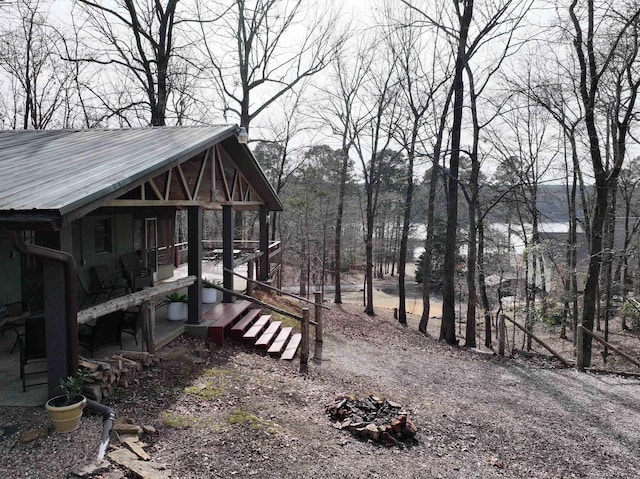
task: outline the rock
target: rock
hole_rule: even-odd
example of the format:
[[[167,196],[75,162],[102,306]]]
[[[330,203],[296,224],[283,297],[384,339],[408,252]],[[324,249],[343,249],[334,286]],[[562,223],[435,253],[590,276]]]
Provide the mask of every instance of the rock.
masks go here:
[[[27,443],[32,442],[39,439],[45,439],[48,435],[48,427],[42,427],[40,428],[35,428],[21,431],[20,436],[20,442]]]
[[[71,477],[75,477],[82,478],[95,476],[103,473],[111,469],[111,465],[108,461],[104,460],[100,461],[92,460],[90,462],[76,466],[70,471]]]
[[[113,451],[108,454],[109,459],[123,467],[125,467],[139,476],[143,479],[170,479],[172,475],[171,471],[159,464],[152,461],[142,461],[132,452],[126,449],[121,448]]]
[[[150,460],[150,457],[142,447],[134,441],[130,439],[125,439],[124,443],[127,447],[141,459],[146,461]]]
[[[142,428],[144,433],[148,435],[153,435],[157,434],[157,429],[154,427],[150,425],[143,425]]]
[[[113,430],[117,432],[117,433],[121,435],[128,434],[138,435],[143,431],[140,427],[134,424],[122,423],[115,423],[113,426]]]

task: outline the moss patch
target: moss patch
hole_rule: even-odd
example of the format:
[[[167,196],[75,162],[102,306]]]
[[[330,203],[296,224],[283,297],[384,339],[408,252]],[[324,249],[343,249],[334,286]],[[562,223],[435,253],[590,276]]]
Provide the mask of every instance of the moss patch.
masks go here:
[[[277,434],[278,431],[276,425],[270,421],[262,419],[246,411],[240,410],[236,410],[230,414],[227,419],[230,425],[238,425],[255,430],[263,430],[270,434]]]
[[[189,416],[165,411],[161,415],[162,422],[166,427],[176,429],[185,429],[189,428],[202,429],[206,429],[210,431],[219,432],[225,430],[224,426],[211,417],[193,416]]]
[[[195,384],[184,388],[186,394],[196,395],[204,399],[211,399],[223,397],[226,391],[231,384],[236,384],[242,381],[242,377],[236,372],[232,370],[222,368],[220,369],[209,369],[204,371]]]

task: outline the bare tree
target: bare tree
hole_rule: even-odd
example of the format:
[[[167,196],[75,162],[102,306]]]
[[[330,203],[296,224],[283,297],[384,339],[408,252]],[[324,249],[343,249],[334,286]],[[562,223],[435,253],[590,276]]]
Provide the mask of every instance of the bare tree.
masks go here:
[[[626,151],[626,139],[632,119],[640,76],[633,68],[633,62],[629,64],[628,74],[624,77],[629,80],[629,88],[625,89],[624,98],[616,112],[615,126],[617,131],[613,159],[608,165],[603,157],[601,134],[598,127],[599,118],[597,104],[605,76],[619,54],[625,50],[625,38],[631,33],[637,32],[640,9],[636,5],[626,4],[622,14],[610,8],[608,4],[601,5],[591,0],[578,4],[578,0],[572,0],[569,11],[574,37],[573,43],[579,66],[579,86],[580,98],[584,111],[584,124],[587,132],[591,162],[595,178],[596,202],[591,222],[590,239],[590,259],[584,293],[582,324],[588,331],[593,329],[596,310],[596,300],[603,255],[603,231],[610,199],[610,192],[614,191]],[[579,367],[588,367],[591,363],[592,340],[590,335],[583,333]],[[604,9],[596,16],[596,10],[600,8]]]
[[[373,294],[373,272],[374,260],[373,256],[374,248],[373,242],[376,213],[385,157],[393,161],[393,154],[390,159],[387,151],[391,142],[390,127],[395,123],[398,89],[394,74],[395,60],[390,52],[381,52],[379,48],[375,55],[381,60],[372,64],[367,73],[367,79],[364,85],[363,94],[359,99],[360,104],[364,106],[363,115],[365,126],[360,134],[354,138],[354,148],[360,163],[362,171],[366,198],[364,227],[366,264],[365,277],[365,314],[374,315]]]
[[[165,125],[170,92],[173,58],[180,49],[176,44],[176,26],[180,21],[177,16],[178,0],[159,0],[152,2],[146,2],[139,0],[96,1],[88,0],[78,0],[92,29],[93,36],[89,41],[94,52],[89,56],[69,59],[78,62],[88,62],[99,65],[112,66],[125,77],[115,93],[115,101],[109,100],[111,91],[101,91],[99,95],[110,114],[121,117],[128,122],[126,115],[129,111],[138,112],[142,109],[144,113],[149,115],[148,123],[155,126]]]
[[[322,95],[326,100],[320,103],[318,115],[325,123],[329,125],[334,135],[339,137],[342,157],[340,173],[334,244],[334,278],[335,284],[334,301],[337,305],[342,303],[341,288],[343,219],[348,178],[351,170],[351,161],[349,155],[355,140],[359,135],[365,124],[364,117],[361,113],[363,106],[358,102],[366,73],[371,66],[373,59],[371,47],[358,46],[354,57],[349,63],[340,55],[333,64],[331,87],[322,89]]]
[[[417,12],[405,5],[395,8],[392,3],[388,3],[386,16],[389,24],[386,37],[396,61],[398,80],[401,87],[400,100],[404,106],[405,115],[399,115],[398,122],[394,129],[394,136],[406,153],[407,158],[406,173],[406,187],[401,230],[398,261],[398,276],[399,298],[398,321],[406,326],[407,320],[405,284],[409,234],[414,190],[414,166],[421,146],[420,137],[424,129],[424,118],[434,101],[439,90],[445,87],[449,79],[448,67],[440,64],[438,51],[441,47],[438,41],[439,36],[437,30],[435,37],[427,37],[427,33],[416,24]]]
[[[304,79],[311,77],[323,70],[333,61],[344,39],[343,35],[337,33],[338,17],[330,10],[323,10],[304,1],[282,2],[275,0],[230,0],[229,2],[208,4],[197,2],[198,26],[201,34],[200,47],[207,61],[202,69],[209,72],[213,85],[221,100],[225,117],[230,114],[237,118],[242,126],[248,128],[253,120],[284,94],[299,86]]]
[[[71,83],[72,73],[60,59],[60,52],[56,49],[58,34],[47,22],[46,10],[39,0],[17,0],[15,5],[6,5],[14,26],[0,36],[0,69],[5,71],[9,77],[11,103],[5,101],[5,112],[2,116],[7,118],[11,128],[36,129],[43,129],[57,122],[60,127],[62,120],[56,116],[63,104],[65,92]]]

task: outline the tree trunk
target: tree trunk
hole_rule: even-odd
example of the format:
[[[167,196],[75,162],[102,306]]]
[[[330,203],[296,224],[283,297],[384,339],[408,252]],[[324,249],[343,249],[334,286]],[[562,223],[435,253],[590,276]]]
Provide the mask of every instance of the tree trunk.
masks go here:
[[[417,124],[414,125],[411,148],[408,155],[408,163],[406,176],[407,182],[407,187],[404,206],[403,222],[400,245],[398,264],[399,305],[399,313],[398,318],[399,324],[407,325],[405,284],[406,266],[409,234],[414,187],[413,175],[414,173],[414,154],[413,150],[417,136]]]
[[[343,221],[344,207],[349,159],[347,147],[343,146],[342,153],[343,154],[340,175],[339,195],[338,199],[334,246],[335,264],[335,270],[334,275],[335,279],[334,304],[342,304],[341,293],[341,268],[342,270],[341,253],[342,225]]]
[[[473,11],[473,0],[466,0],[460,22],[460,27],[453,85],[454,96],[453,105],[453,121],[451,133],[451,150],[447,199],[447,224],[445,237],[446,241],[443,266],[444,270],[443,279],[443,309],[440,338],[445,340],[449,345],[457,345],[455,326],[455,277],[456,271],[458,196],[458,178],[461,138],[464,98],[464,85],[463,74],[467,59],[466,44]]]

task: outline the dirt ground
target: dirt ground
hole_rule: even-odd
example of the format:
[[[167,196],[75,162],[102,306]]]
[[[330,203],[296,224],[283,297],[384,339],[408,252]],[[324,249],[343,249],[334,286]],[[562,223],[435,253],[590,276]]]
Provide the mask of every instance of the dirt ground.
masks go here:
[[[617,376],[585,374],[558,367],[558,362],[539,358],[503,358],[476,351],[450,347],[417,332],[418,316],[410,315],[408,327],[402,327],[393,319],[391,310],[379,306],[375,317],[363,316],[361,304],[331,305],[325,316],[325,337],[321,348],[314,349],[307,376],[300,374],[298,362],[287,363],[260,355],[240,344],[219,348],[191,338],[180,338],[161,351],[162,363],[146,372],[137,386],[121,390],[109,403],[120,417],[155,426],[160,434],[143,438],[153,461],[166,465],[174,478],[389,478],[636,478],[640,469],[640,381]],[[97,449],[99,418],[85,417],[80,431],[63,437],[54,435],[28,444],[16,439],[20,431],[46,421],[41,411],[28,408],[0,408],[0,477],[64,478],[67,470],[91,457]],[[325,406],[342,394],[385,397],[403,405],[418,428],[415,443],[405,448],[390,448],[358,439],[335,427],[325,413]]]
[[[327,333],[318,362],[312,362],[308,376],[300,376],[297,363],[284,364],[237,347],[203,353],[206,361],[171,386],[164,381],[184,373],[184,365],[203,357],[189,340],[168,350],[162,368],[144,389],[152,397],[130,397],[124,390],[118,405],[122,413],[157,426],[161,432],[149,450],[154,460],[167,464],[181,478],[223,477],[292,478],[314,477],[331,478],[399,477],[414,478],[571,478],[635,478],[640,467],[640,398],[638,381],[609,376],[595,376],[556,368],[553,362],[500,358],[447,347],[408,328],[399,327],[387,313],[371,318],[361,316],[358,307],[346,305],[327,314]],[[419,429],[416,444],[404,449],[388,448],[359,440],[332,426],[323,409],[339,394],[378,395],[402,403]],[[167,401],[158,400],[164,388]]]

